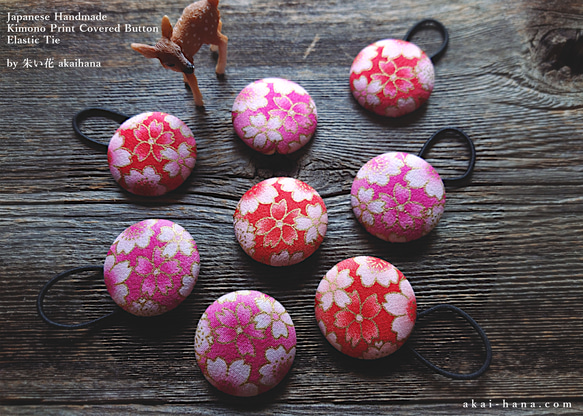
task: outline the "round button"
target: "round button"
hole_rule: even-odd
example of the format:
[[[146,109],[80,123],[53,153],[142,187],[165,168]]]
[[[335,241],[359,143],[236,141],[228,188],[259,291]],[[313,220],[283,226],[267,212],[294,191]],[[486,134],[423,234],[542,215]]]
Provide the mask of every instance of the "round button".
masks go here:
[[[245,87],[236,98],[232,110],[232,120],[235,131],[245,144],[257,151],[268,155],[276,153],[289,154],[299,149],[309,142],[315,131],[317,124],[317,113],[315,103],[305,89],[296,83],[288,80],[277,78],[266,78],[254,82]]]
[[[159,196],[175,189],[183,183],[191,173],[194,167],[196,159],[196,142],[191,131],[185,123],[176,117],[165,113],[157,112],[150,112],[136,115],[123,122],[110,141],[108,148],[108,160],[111,173],[117,182],[125,189],[134,194],[145,196]]]
[[[285,377],[292,365],[296,349],[296,332],[291,318],[283,306],[276,299],[257,291],[237,291],[222,296],[206,309],[197,326],[195,338],[195,352],[197,362],[204,376],[213,386],[226,393],[237,396],[255,396],[273,388]]]
[[[181,226],[168,220],[156,219],[149,219],[137,223],[129,227],[118,236],[110,248],[104,264],[104,275],[106,287],[114,301],[123,309],[137,316],[152,316],[159,315],[175,308],[190,294],[197,280],[200,264],[200,259],[196,243],[188,232]]]
[[[254,186],[241,197],[234,214],[234,227],[237,240],[245,252],[254,259],[265,264],[276,266],[284,266],[296,264],[304,260],[316,251],[322,242],[326,233],[328,221],[327,210],[323,200],[317,192],[310,185],[293,178],[279,177],[262,181]]]
[[[315,314],[320,330],[331,345],[344,354],[361,359],[376,359],[392,354],[406,342],[413,329],[416,318],[416,299],[411,285],[402,273],[392,265],[384,260],[368,256],[362,256],[347,259],[337,264],[324,276],[317,289],[315,303]]]
[[[411,154],[400,152],[390,152],[375,157],[366,163],[358,172],[351,188],[351,202],[354,214],[367,231],[381,239],[391,242],[408,242],[419,238],[430,232],[437,224],[443,213],[445,205],[445,188],[437,171],[423,159]]]
[[[380,115],[391,117],[398,117],[414,111],[426,102],[432,92],[434,84],[434,68],[430,58],[416,45],[406,41],[395,39],[386,39],[374,43],[361,50],[353,62],[350,71],[350,88],[355,98],[363,107]]]

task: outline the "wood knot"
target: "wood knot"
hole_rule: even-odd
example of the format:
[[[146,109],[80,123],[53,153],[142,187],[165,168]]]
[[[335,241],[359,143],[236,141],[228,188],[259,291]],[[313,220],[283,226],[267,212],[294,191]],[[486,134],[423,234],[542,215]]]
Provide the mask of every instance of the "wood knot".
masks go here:
[[[583,31],[576,29],[553,29],[543,36],[538,45],[536,57],[542,71],[550,75],[554,74],[563,81],[583,74]]]

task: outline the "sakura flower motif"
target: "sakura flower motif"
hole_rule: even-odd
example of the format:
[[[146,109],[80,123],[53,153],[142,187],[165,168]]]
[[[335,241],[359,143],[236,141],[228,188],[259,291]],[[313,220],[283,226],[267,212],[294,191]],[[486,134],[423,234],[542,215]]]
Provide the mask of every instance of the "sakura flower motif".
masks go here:
[[[326,333],[326,326],[324,322],[320,320],[318,323],[318,325],[322,333],[328,341],[333,347],[339,351],[342,351],[342,347],[337,341],[337,337],[335,333],[334,332]]]
[[[123,148],[124,142],[123,136],[116,132],[110,141],[108,148],[108,155],[110,170],[116,181],[117,181],[121,178],[121,174],[118,168],[121,168],[127,166],[131,163],[131,153]]]
[[[403,186],[398,182],[393,189],[393,195],[384,194],[380,194],[381,199],[385,200],[386,208],[382,217],[383,222],[390,228],[396,224],[404,230],[414,228],[416,219],[424,219],[426,210],[424,205],[411,200],[411,189]]]
[[[147,119],[153,115],[155,113],[151,112],[145,112],[147,113],[142,113],[134,116],[123,122],[120,127],[119,130],[134,130],[138,128],[142,122],[142,121]]]
[[[305,236],[305,240],[306,244],[311,244],[320,238],[324,238],[327,229],[328,221],[328,216],[326,212],[323,212],[323,208],[319,203],[314,205],[307,205],[306,208],[307,216],[299,216],[295,219],[296,229],[302,231],[306,231]]]
[[[151,165],[144,168],[143,173],[135,169],[132,169],[129,174],[124,177],[128,190],[135,194],[156,196],[164,194],[167,188],[161,185],[160,186],[161,176],[156,173],[155,169]]]
[[[389,287],[390,283],[398,284],[399,276],[396,268],[389,263],[381,259],[367,256],[362,256],[354,258],[354,260],[359,266],[356,273],[360,276],[362,285],[366,287],[370,287],[377,283],[384,287]]]
[[[165,243],[163,251],[164,256],[172,258],[179,252],[180,252],[187,256],[191,256],[195,248],[195,244],[190,234],[181,226],[175,223],[170,226],[162,226],[157,239]]]
[[[387,40],[378,42],[379,46],[382,46],[381,56],[390,59],[394,59],[400,56],[402,56],[408,59],[418,58],[422,57],[423,53],[419,47],[414,44],[410,42],[396,39]]]
[[[272,85],[274,92],[283,95],[288,95],[294,92],[300,95],[307,95],[307,92],[298,84],[294,82],[287,80],[279,78],[266,78],[262,80],[268,84]]]
[[[401,341],[407,338],[413,329],[416,317],[416,299],[412,288],[408,281],[404,279],[399,283],[400,293],[389,293],[385,295],[385,301],[382,305],[386,312],[396,317],[395,318],[392,323],[392,330],[397,333],[397,340]]]
[[[288,147],[286,150],[283,146],[280,142],[279,148],[279,152],[283,154],[291,153],[297,150],[305,145],[311,139],[312,135],[308,135],[300,134],[298,140],[294,141],[288,142]]]
[[[340,272],[336,264],[332,269],[330,269],[320,283],[317,289],[317,293],[320,297],[321,306],[324,311],[328,311],[332,306],[334,304],[341,308],[345,308],[351,301],[349,296],[345,290],[353,284],[353,279],[350,275],[350,269],[344,269]]]
[[[301,181],[291,178],[283,177],[278,179],[278,183],[280,184],[282,190],[291,194],[292,199],[296,202],[300,202],[304,200],[310,200],[314,197],[315,193],[314,189],[309,185]]]
[[[263,331],[255,329],[253,319],[253,313],[249,307],[241,303],[236,306],[235,311],[227,308],[223,309],[215,315],[221,325],[214,328],[214,334],[216,341],[222,344],[229,344],[234,343],[240,355],[246,355],[255,356],[254,339],[262,339],[266,336]]]
[[[232,111],[238,113],[242,113],[248,110],[256,111],[268,105],[268,101],[266,97],[269,94],[270,90],[268,86],[265,82],[256,82],[251,84],[243,89],[236,99],[233,106]]]
[[[260,113],[249,117],[250,124],[242,128],[245,138],[252,139],[254,147],[261,149],[265,148],[271,144],[276,144],[283,140],[283,136],[278,130],[283,124],[282,120],[278,117],[270,117],[267,120],[264,114]],[[270,153],[274,152],[275,148],[270,149]]]
[[[256,223],[257,235],[265,236],[262,244],[266,247],[276,247],[282,241],[287,245],[291,245],[298,239],[298,234],[295,228],[295,219],[300,213],[300,208],[294,209],[288,212],[286,199],[283,199],[277,203],[273,203],[270,207],[270,216],[261,219]]]
[[[371,188],[360,187],[356,195],[352,194],[351,197],[351,205],[356,216],[363,224],[371,226],[375,224],[375,215],[383,213],[385,202],[379,199],[373,200],[374,194],[374,190]]]
[[[380,81],[374,79],[372,82],[368,83],[366,76],[362,75],[359,79],[354,79],[353,84],[353,94],[356,99],[361,105],[365,105],[376,106],[380,104],[380,100],[378,94],[382,91],[383,87]]]
[[[311,104],[300,101],[294,103],[288,96],[283,96],[279,97],[274,97],[273,101],[278,108],[269,111],[270,118],[276,117],[283,120],[283,126],[286,131],[296,134],[299,127],[307,129],[313,126],[314,124],[310,117],[313,112]]]
[[[163,170],[169,173],[169,177],[175,177],[179,174],[185,181],[191,173],[196,161],[195,157],[196,155],[192,150],[191,146],[184,142],[178,146],[176,150],[172,148],[167,148],[161,151],[161,154],[164,158],[169,160],[169,162],[165,164]]]
[[[196,268],[196,274],[192,273],[191,275],[185,275],[182,277],[181,286],[179,290],[179,294],[184,297],[187,297],[191,293],[194,286],[196,284],[198,273],[199,264],[194,262],[192,270],[194,271]]]
[[[219,357],[214,360],[207,360],[206,371],[210,382],[222,391],[232,392],[233,395],[245,397],[257,395],[259,391],[258,387],[254,384],[249,382],[251,370],[251,366],[242,359],[233,361],[231,364],[227,364],[223,358]]]
[[[197,360],[200,360],[209,350],[213,344],[214,340],[208,317],[205,313],[199,321],[195,335],[195,352],[197,356]]]
[[[129,292],[127,285],[125,283],[132,271],[129,260],[122,261],[116,264],[114,255],[108,255],[104,263],[104,271],[109,288],[109,292],[113,300],[119,305],[126,305],[126,297]]]
[[[434,67],[431,61],[428,57],[423,58],[425,59],[420,59],[417,64],[415,68],[415,73],[419,82],[424,90],[431,91],[433,90],[435,77],[434,71]]]
[[[255,228],[247,219],[236,216],[234,222],[234,228],[237,239],[241,245],[245,252],[252,254],[254,252],[255,242]]]
[[[382,309],[377,299],[376,293],[369,296],[362,303],[358,291],[354,290],[350,295],[350,303],[343,309],[336,313],[334,325],[339,328],[346,328],[345,339],[354,348],[362,339],[369,344],[380,335],[379,329],[374,319],[379,314]]]
[[[150,244],[150,240],[154,233],[153,227],[156,223],[156,220],[145,220],[131,226],[116,238],[114,245],[116,242],[116,251],[118,254],[122,252],[128,254],[136,247],[145,248]]]
[[[278,194],[277,190],[272,186],[276,181],[275,177],[264,181],[257,184],[244,194],[239,203],[240,214],[244,216],[250,213],[254,213],[260,204],[273,204]]]
[[[259,372],[262,376],[260,382],[265,385],[272,386],[276,385],[287,373],[292,364],[295,357],[295,347],[292,347],[288,352],[283,345],[280,345],[276,348],[268,348],[265,352],[265,356],[267,363],[260,368]]]
[[[383,95],[394,99],[399,91],[406,93],[410,90],[414,88],[414,84],[410,80],[414,77],[414,73],[411,67],[398,67],[394,61],[388,60],[389,61],[380,62],[379,65],[380,73],[376,73],[371,76],[372,79],[380,82],[383,86]]]
[[[239,295],[244,296],[249,295],[251,291],[244,290],[240,290],[242,291],[231,292],[220,297],[217,301],[220,304],[228,303],[229,302],[237,302],[237,298]]]
[[[373,61],[378,54],[376,45],[370,45],[362,50],[357,56],[353,62],[351,68],[351,72],[358,74],[364,71],[370,71],[373,66]]]
[[[164,121],[167,122],[172,129],[183,129],[185,126],[187,130],[188,129],[185,135],[186,136],[192,136],[192,132],[190,130],[185,124],[184,122],[175,116],[174,116],[170,114],[165,114],[164,117]]]
[[[437,171],[428,163],[422,159],[414,155],[408,154],[405,160],[406,165],[411,168],[404,177],[411,188],[423,188],[428,196],[440,199],[444,197],[445,192],[443,183]]]
[[[396,106],[390,106],[385,109],[385,115],[391,117],[399,117],[406,114],[410,113],[418,108],[418,104],[413,97],[405,97],[407,98],[402,97],[397,100]]]
[[[181,272],[180,262],[177,260],[169,259],[163,255],[162,251],[159,247],[155,247],[152,254],[152,259],[147,258],[142,256],[138,256],[136,261],[135,272],[143,277],[141,288],[142,293],[146,294],[151,297],[158,291],[164,295],[168,295],[169,291],[174,286],[173,277]]]
[[[174,142],[174,133],[171,131],[165,130],[164,124],[153,119],[147,127],[145,124],[140,124],[138,128],[134,130],[134,135],[139,142],[134,149],[134,152],[137,156],[140,162],[144,161],[148,156],[152,155],[158,162],[162,161],[162,155],[161,153],[166,147]]]
[[[260,310],[260,312],[254,316],[255,329],[264,330],[271,327],[271,332],[274,339],[277,339],[281,337],[288,338],[289,334],[288,328],[293,329],[293,323],[290,316],[282,305],[274,299],[264,296],[256,298],[255,303]]]
[[[305,257],[304,252],[300,251],[296,252],[292,255],[286,250],[282,250],[281,252],[273,254],[270,258],[269,264],[273,266],[286,266],[296,264],[302,261]]]
[[[374,345],[370,345],[368,349],[362,353],[362,358],[369,360],[381,358],[389,355],[393,353],[398,349],[397,345],[389,341],[383,342],[384,341],[379,341],[374,343]]]
[[[390,152],[375,157],[368,161],[358,172],[356,179],[365,179],[367,182],[383,186],[387,185],[393,176],[397,176],[401,174],[401,170],[404,166],[404,162],[398,157],[398,153],[394,152]]]
[[[155,301],[143,298],[139,298],[128,306],[127,311],[135,315],[140,316],[154,316],[159,315],[166,312],[166,307]]]

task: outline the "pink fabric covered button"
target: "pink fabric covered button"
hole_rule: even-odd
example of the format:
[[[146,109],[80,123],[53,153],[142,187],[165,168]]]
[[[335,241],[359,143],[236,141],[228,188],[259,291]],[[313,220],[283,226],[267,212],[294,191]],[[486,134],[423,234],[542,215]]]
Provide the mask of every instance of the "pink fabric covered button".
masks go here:
[[[426,161],[414,155],[401,152],[390,152],[375,157],[366,163],[358,172],[351,188],[351,202],[354,214],[367,231],[383,240],[393,242],[408,242],[424,236],[434,228],[443,214],[445,203],[445,188],[437,171]]]
[[[196,142],[191,131],[185,123],[176,117],[162,112],[150,112],[136,115],[123,122],[110,141],[108,148],[108,160],[111,172],[116,181],[124,188],[134,194],[146,196],[159,196],[175,189],[183,183],[192,172],[196,159]]]
[[[238,291],[224,295],[208,307],[201,318],[196,329],[195,342],[196,360],[204,376],[213,386],[226,393],[237,396],[252,396],[260,394],[276,386],[285,377],[292,365],[296,349],[296,334],[292,319],[281,304],[272,297],[257,291]]]
[[[277,78],[267,78],[253,82],[243,89],[235,100],[232,110],[232,119],[234,128],[239,137],[250,147],[264,154],[272,154],[276,153],[285,154],[292,153],[305,145],[313,137],[317,124],[317,113],[315,103],[305,89],[296,83],[288,80]]]
[[[129,227],[118,236],[110,248],[104,264],[104,276],[106,287],[114,301],[123,309],[137,316],[155,316],[175,308],[190,294],[197,280],[200,264],[200,259],[196,243],[188,232],[181,226],[168,220],[156,219],[149,219],[137,223]]]
[[[434,87],[434,68],[430,58],[415,44],[403,40],[393,39],[385,39],[374,43],[363,49],[354,60],[350,70],[350,88],[357,101],[365,108],[383,116],[398,117],[414,111],[427,101]]]
[[[327,210],[323,200],[320,196],[310,185],[293,178],[279,177],[262,181],[254,186],[241,197],[234,214],[234,228],[237,239],[244,251],[255,260],[273,266],[284,266],[291,265],[301,262],[315,252],[322,242],[326,233],[328,221]]]
[[[377,359],[393,353],[407,341],[413,329],[416,318],[416,299],[411,285],[402,273],[392,265],[384,260],[368,256],[362,256],[347,259],[335,265],[324,277],[317,288],[315,303],[315,315],[320,329],[331,345],[346,355],[361,359]]]

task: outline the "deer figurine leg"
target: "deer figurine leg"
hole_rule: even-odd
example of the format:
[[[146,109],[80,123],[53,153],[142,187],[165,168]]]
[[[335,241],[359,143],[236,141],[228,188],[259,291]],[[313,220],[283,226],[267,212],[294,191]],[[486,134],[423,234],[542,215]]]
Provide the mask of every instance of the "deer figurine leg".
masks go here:
[[[216,69],[216,74],[220,77],[224,76],[226,67],[227,59],[227,46],[228,48],[227,36],[221,35],[220,41],[217,46],[218,48],[218,59]]]
[[[199,107],[204,107],[204,103],[202,95],[199,89],[197,79],[193,72],[190,74],[184,74],[184,79],[185,83],[187,83],[191,90],[193,94],[193,98],[196,106]]]

